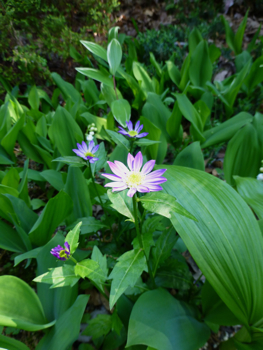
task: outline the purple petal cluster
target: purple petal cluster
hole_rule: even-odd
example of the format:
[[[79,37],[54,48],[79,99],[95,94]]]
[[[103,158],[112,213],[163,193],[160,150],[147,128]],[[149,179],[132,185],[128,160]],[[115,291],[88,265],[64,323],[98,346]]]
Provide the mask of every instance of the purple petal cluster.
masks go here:
[[[134,158],[129,152],[127,160],[128,168],[122,163],[118,161],[112,162],[108,161],[109,166],[114,174],[101,174],[105,177],[113,181],[113,182],[105,184],[105,187],[112,187],[112,191],[121,191],[129,188],[127,195],[132,198],[137,191],[142,193],[153,192],[162,190],[161,184],[168,180],[162,176],[167,169],[161,169],[151,172],[155,164],[155,160],[151,160],[145,163],[145,164],[142,168],[143,162],[143,157],[141,152],[138,152]]]
[[[66,241],[64,245],[65,248],[64,248],[59,245],[56,247],[52,249],[50,253],[58,259],[64,261],[68,259],[69,259],[70,255],[70,245]]]
[[[99,159],[95,157],[95,153],[96,153],[99,147],[99,145],[93,146],[95,145],[93,139],[91,142],[90,140],[88,147],[87,145],[83,140],[82,144],[77,143],[77,145],[78,149],[73,149],[74,152],[80,157],[84,159],[90,161],[88,162],[93,163]]]
[[[138,121],[135,125],[134,129],[133,130],[133,125],[131,121],[127,122],[126,122],[128,130],[127,132],[124,128],[123,128],[119,126],[119,130],[120,129],[118,132],[126,136],[133,138],[140,138],[144,137],[148,135],[148,133],[146,132],[139,134],[142,129],[143,129],[143,125],[140,125],[140,121]]]

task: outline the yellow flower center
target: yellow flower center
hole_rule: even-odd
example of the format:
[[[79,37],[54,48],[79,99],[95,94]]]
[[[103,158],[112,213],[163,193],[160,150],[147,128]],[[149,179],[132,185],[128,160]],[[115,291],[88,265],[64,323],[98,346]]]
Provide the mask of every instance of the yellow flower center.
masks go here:
[[[138,136],[138,132],[133,130],[129,131],[128,130],[128,134],[132,137],[136,136],[137,134]]]
[[[95,157],[95,155],[90,152],[86,152],[85,155],[86,157],[90,156],[91,157]]]
[[[59,256],[62,258],[68,258],[67,253],[66,255],[65,250],[62,250],[59,252]]]
[[[137,186],[142,185],[145,177],[142,173],[138,172],[131,172],[127,175],[126,179],[126,183],[129,188],[137,188]]]

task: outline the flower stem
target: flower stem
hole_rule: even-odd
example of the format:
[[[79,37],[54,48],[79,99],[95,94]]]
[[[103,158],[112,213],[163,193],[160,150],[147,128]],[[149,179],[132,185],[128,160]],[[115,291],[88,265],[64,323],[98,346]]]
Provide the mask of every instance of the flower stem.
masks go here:
[[[71,260],[76,264],[78,264],[78,261],[74,258],[71,256],[70,255],[70,260]]]
[[[134,194],[133,199],[133,204],[134,214],[135,224],[137,236],[140,246],[144,253],[146,260],[148,268],[149,276],[150,274],[151,282],[152,286],[156,288],[156,286],[153,275],[152,270],[143,245],[142,235],[139,226],[137,212],[136,194]]]
[[[88,161],[91,176],[94,187],[96,192],[99,199],[100,204],[105,214],[105,210],[100,196],[97,189],[94,178],[92,172],[91,165]]]

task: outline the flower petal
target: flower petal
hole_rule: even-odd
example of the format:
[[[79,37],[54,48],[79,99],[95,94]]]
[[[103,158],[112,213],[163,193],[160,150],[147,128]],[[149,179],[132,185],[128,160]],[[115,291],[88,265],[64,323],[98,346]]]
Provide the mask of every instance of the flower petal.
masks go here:
[[[127,189],[127,185],[123,182],[111,182],[106,184],[105,183],[104,187],[110,187],[119,188],[125,186],[126,186]]]
[[[133,171],[138,172],[140,171],[143,161],[143,157],[141,152],[138,152],[134,159],[133,166]]]
[[[117,132],[123,135],[128,136],[130,137],[130,136],[127,131],[123,130],[120,130]]]
[[[93,150],[94,144],[95,144],[93,140],[89,142],[88,151],[89,152],[91,152],[92,148]]]
[[[128,188],[126,184],[121,187],[116,188],[112,188],[112,192],[115,192],[124,190]]]
[[[82,142],[82,148],[85,153],[88,152],[88,148],[86,143],[83,141]]]
[[[70,244],[69,246],[68,242],[65,242],[64,246],[65,246],[68,251],[70,252]]]
[[[99,158],[94,157],[88,160],[90,161],[88,162],[93,163],[99,160]]]
[[[74,152],[80,157],[86,160],[87,160],[87,156],[86,158],[84,154],[82,154],[84,153],[78,150],[74,150],[73,148],[73,152]]]
[[[99,148],[99,145],[96,145],[92,150],[92,152],[93,154],[97,152]]]
[[[145,179],[145,180],[152,179],[159,177],[161,177],[167,169],[159,169],[157,170],[152,172],[148,174],[147,175]]]
[[[153,178],[147,179],[147,175],[144,181],[144,184],[147,185],[148,183],[151,184],[160,184],[166,182],[167,180],[166,178],[162,177]]]
[[[133,125],[131,121],[128,122],[126,121],[127,126],[129,131],[132,131],[133,129]]]
[[[106,174],[100,174],[103,176],[113,181],[123,181],[122,178],[116,175],[110,174],[104,173]]]
[[[143,125],[142,125],[137,129],[139,130],[136,130],[139,134],[142,129],[143,129]]]
[[[133,168],[134,158],[129,152],[127,159],[127,163],[130,170],[133,171]]]
[[[150,133],[145,132],[143,133],[142,133],[136,136],[137,138],[141,138],[146,136]]]
[[[147,186],[143,185],[139,185],[138,187],[137,185],[137,191],[142,193],[146,193],[150,192],[149,188]]]
[[[159,191],[164,189],[160,186],[158,185],[155,185],[147,184],[147,186],[151,192],[155,191]]]
[[[127,194],[127,196],[132,197],[133,197],[133,196],[136,192],[137,191],[136,188],[130,188]]]
[[[148,174],[153,168],[155,164],[155,160],[151,160],[146,163],[145,164],[142,169],[141,172],[144,175]]]
[[[115,161],[115,165],[121,170],[119,171],[122,171],[124,175],[128,173],[129,173],[129,171],[127,167],[121,162],[119,161]]]
[[[139,119],[135,125],[134,130],[138,132],[139,133],[138,129],[140,125],[140,122]],[[142,126],[143,128],[143,125]]]

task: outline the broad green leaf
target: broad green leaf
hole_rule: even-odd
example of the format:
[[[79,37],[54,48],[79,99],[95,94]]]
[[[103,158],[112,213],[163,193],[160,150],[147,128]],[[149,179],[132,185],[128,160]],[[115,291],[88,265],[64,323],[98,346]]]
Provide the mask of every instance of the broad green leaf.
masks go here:
[[[31,89],[28,96],[28,102],[32,109],[34,110],[38,110],[39,108],[40,101],[37,89],[35,85],[31,88]]]
[[[65,191],[71,198],[73,202],[73,209],[70,215],[67,219],[69,224],[82,217],[91,216],[92,212],[92,206],[90,198],[89,190],[85,179],[83,174],[79,168],[69,166],[67,180],[65,187]]]
[[[160,141],[156,141],[147,139],[146,138],[142,138],[134,142],[134,144],[141,147],[153,145],[159,143],[160,143]]]
[[[47,243],[53,235],[54,231],[58,226],[69,214],[72,210],[72,201],[69,195],[62,191],[61,192],[54,197],[55,198],[50,199],[36,222],[29,232],[29,237],[32,243],[39,246]]]
[[[182,120],[182,114],[178,106],[178,102],[176,100],[174,104],[173,110],[166,124],[166,129],[171,138],[173,143],[175,143],[178,139],[180,135],[180,130],[182,130],[181,122]]]
[[[52,141],[57,147],[62,156],[68,156],[73,155],[72,149],[77,148],[76,143],[83,141],[83,134],[79,126],[66,109],[59,106],[56,111],[51,124],[48,134]]]
[[[236,33],[235,34],[235,46],[236,50],[235,54],[241,53],[242,49],[243,38],[246,26],[249,10],[248,9],[241,23],[240,24],[238,29]]]
[[[55,159],[52,160],[55,162],[59,162],[67,164],[73,167],[82,167],[87,165],[87,164],[84,160],[79,157],[73,156],[69,156],[65,157],[59,157]]]
[[[110,108],[112,103],[112,102],[116,100],[117,100],[116,94],[114,88],[107,85],[101,84],[101,93],[103,97],[104,101],[105,99]],[[123,97],[120,91],[116,88],[118,99],[121,100],[123,99]]]
[[[231,140],[228,144],[224,160],[224,173],[226,181],[230,184],[234,185],[233,175],[236,175],[244,177],[254,177],[258,174],[258,170],[260,166],[261,156],[261,151],[257,136],[257,130],[253,125],[249,123],[239,130]]]
[[[133,222],[134,222],[134,217],[130,207],[128,207],[121,193],[119,192],[112,192],[112,190],[110,188],[107,192],[109,198],[112,203],[111,206],[112,207],[118,211],[118,212],[127,217]]]
[[[241,127],[242,127],[253,120],[253,116],[250,114],[246,112],[242,112],[237,114],[237,115],[226,121],[220,125],[206,131],[204,133],[206,140],[202,145],[202,148],[204,148],[219,144],[220,143],[230,140]]]
[[[155,213],[159,214],[168,218],[171,218],[171,213],[174,212],[179,213],[177,214],[182,215],[193,220],[196,220],[194,216],[191,214],[178,203],[174,197],[168,194],[163,193],[159,192],[158,193],[154,192],[151,192],[137,199],[142,203],[142,204],[144,208],[145,209]]]
[[[94,246],[92,253],[91,259],[97,262],[98,262],[99,265],[101,269],[107,277],[108,271],[107,264],[107,260],[106,255],[102,255],[102,254],[97,246]]]
[[[128,101],[124,99],[120,99],[113,101],[111,104],[111,109],[114,117],[118,123],[122,126],[126,128],[127,127],[126,122],[128,122],[130,120],[131,114],[131,109],[130,105]]]
[[[221,55],[221,51],[216,45],[212,44],[213,45],[209,45],[208,50],[209,48],[209,56],[211,63],[214,63]]]
[[[31,200],[31,207],[33,211],[45,206],[46,204],[45,202],[38,198],[35,198]]]
[[[10,165],[15,163],[10,159],[9,160],[9,156],[3,147],[0,144],[0,164],[3,164]]]
[[[247,76],[244,82],[244,83],[248,88],[248,92],[250,95],[254,87],[261,83],[263,80],[263,54],[262,56],[256,59],[254,63],[253,63]]]
[[[193,53],[191,59],[191,61],[189,69],[189,76],[191,81],[193,85],[203,87],[205,87],[207,81],[211,81],[212,77],[212,64],[209,55],[208,45],[206,41],[203,40],[198,44]]]
[[[220,325],[229,326],[236,325],[240,322],[238,320],[229,309],[222,301],[218,295],[211,286],[207,280],[202,288],[201,297],[202,295],[202,309],[204,316],[205,321]]]
[[[194,27],[194,29],[190,32],[188,40],[189,52],[192,55],[194,52],[196,48],[201,41],[203,41],[203,38],[198,28]]]
[[[204,345],[210,335],[209,329],[205,324],[198,321],[194,318],[191,312],[187,309],[176,299],[172,297],[168,291],[161,289],[149,291],[140,296],[135,304],[131,314],[129,323],[127,347],[134,345],[141,344],[151,347],[158,350],[197,350]]]
[[[259,219],[263,219],[263,182],[252,178],[243,178],[238,176],[234,176],[234,178],[238,192],[246,202],[253,210],[256,214]]]
[[[204,171],[205,169],[204,157],[200,146],[200,142],[196,141],[189,145],[178,154],[173,164],[174,165],[183,166],[197,169],[202,170]]]
[[[110,315],[104,314],[100,314],[90,321],[88,325],[82,333],[82,335],[91,336],[93,340],[106,335],[110,332],[110,331],[112,327],[112,316]]]
[[[82,222],[80,222],[70,231],[69,231],[65,239],[65,242],[69,242],[68,243],[70,247],[70,254],[73,255],[77,248],[79,244],[80,226],[81,228]]]
[[[82,222],[82,224],[80,228],[81,235],[88,234],[96,232],[101,229],[105,228],[109,228],[99,220],[98,220],[93,217],[84,217],[77,220]],[[72,226],[76,224],[76,222],[71,225]]]
[[[17,340],[6,336],[0,335],[0,345],[1,349],[6,350],[6,349],[11,350],[29,350],[29,349],[26,345],[21,342]]]
[[[110,28],[108,32],[108,43],[110,43],[113,38],[118,39],[118,30],[121,28],[117,26],[114,27]]]
[[[74,268],[74,266],[65,264],[64,266],[59,267],[50,269],[50,271],[43,274],[37,277],[33,280],[35,282],[51,284],[50,288],[54,288],[67,286],[71,286],[71,287],[77,283],[79,279],[79,277],[75,275]]]
[[[10,226],[4,222],[5,221],[0,220],[0,246],[2,249],[18,253],[26,252],[27,248],[24,243],[18,232],[15,230]]]
[[[49,170],[45,170],[40,173],[41,176],[48,182],[58,191],[62,190],[64,188],[64,184],[63,180],[62,175],[61,173],[51,169]],[[71,158],[69,157],[64,157],[67,158]]]
[[[175,94],[178,104],[178,106],[182,114],[187,120],[191,122],[193,129],[194,127],[195,133],[194,137],[196,141],[197,140],[202,142],[205,141],[202,131],[203,129],[202,121],[200,116],[196,109],[189,100],[186,95],[182,94]]]
[[[147,93],[150,92],[154,92],[154,91],[151,79],[146,71],[142,66],[141,64],[135,61],[133,63],[133,73],[136,79],[141,83],[141,87],[145,94],[146,97],[147,95]]]
[[[36,350],[43,350],[47,349],[51,350],[66,349],[70,348],[74,341],[78,338],[80,330],[80,326],[81,320],[87,304],[89,297],[88,295],[79,295],[73,305],[64,313],[57,319],[56,323],[52,329],[43,337],[38,345],[37,344]],[[74,322],[71,321],[74,320]]]
[[[56,84],[59,88],[65,100],[71,99],[74,103],[76,103],[80,100],[82,100],[81,97],[80,93],[75,89],[73,85],[63,80],[60,75],[54,72],[50,74],[51,75]]]
[[[148,231],[150,232],[144,232],[142,235],[142,242],[145,253],[147,257],[147,259],[149,258],[151,247],[155,245],[155,243],[153,239],[153,235],[152,232]],[[132,243],[135,250],[138,249],[140,249],[140,244],[138,238],[139,237],[135,237]]]
[[[101,139],[105,139],[109,140],[108,136],[105,130],[106,129],[110,129],[110,127],[108,127],[108,123],[107,119],[99,117],[97,117],[93,115],[88,112],[81,114],[81,116],[85,121],[83,122],[87,125],[93,123],[94,123],[97,129],[98,129],[95,135],[96,138]]]
[[[192,221],[173,212],[171,220],[175,228],[183,240],[195,261],[209,282],[223,301],[240,321],[244,325],[252,324],[262,319],[263,309],[261,298],[263,290],[263,274],[262,235],[257,222],[252,212],[234,189],[222,181],[211,175],[194,169],[172,166],[168,166],[165,175],[168,181],[162,185],[165,191],[176,198],[179,203],[195,216],[198,221]]]
[[[38,297],[30,286],[22,280],[14,276],[1,276],[0,279],[1,286],[0,293],[0,325],[19,328],[30,331],[34,331],[47,328],[53,325],[56,322],[47,323],[42,306]]]
[[[113,87],[113,80],[108,74],[103,71],[91,68],[76,68],[77,71],[82,74],[90,78],[100,82],[111,87]]]
[[[168,73],[170,78],[177,87],[179,87],[181,79],[181,75],[179,69],[174,64],[172,61],[168,61],[166,62]]]
[[[171,258],[166,261],[167,262],[158,269],[155,278],[155,282],[157,286],[161,287],[178,289],[184,291],[189,290],[191,287],[193,282],[193,278],[191,273],[186,262],[182,262],[176,259]]]
[[[17,140],[18,135],[20,131],[24,124],[25,119],[24,114],[9,130],[3,137],[1,141],[1,145],[8,154],[9,154],[13,161],[15,161],[16,158],[14,154],[14,147]]]
[[[102,59],[107,62],[107,52],[104,48],[97,44],[93,42],[85,41],[81,40],[80,42],[91,52]]]
[[[153,262],[153,275],[155,276],[158,266],[163,263],[166,259],[168,259],[171,254],[171,252],[177,240],[177,239],[174,228],[172,226],[170,229],[164,230],[156,242],[155,247],[154,246],[152,250]]]
[[[83,278],[88,278],[94,282],[99,284],[105,282],[107,276],[101,268],[98,262],[90,259],[85,259],[75,265],[75,274],[78,275]]]
[[[111,130],[106,130],[106,131],[114,142],[118,145],[125,148],[129,153],[130,147],[130,143],[122,134],[115,132]]]
[[[242,53],[236,56],[235,61],[236,71],[237,73],[241,71],[243,67],[247,64],[248,61],[252,62],[252,57],[249,53],[249,52],[245,50],[246,51],[242,51]]]
[[[5,186],[12,187],[17,190],[20,181],[20,177],[18,172],[16,168],[10,168],[6,174],[3,178],[1,182],[1,184]]]
[[[143,250],[132,250],[125,253],[120,257],[119,257],[117,262],[108,278],[113,280],[111,285],[110,296],[110,309],[112,309],[114,305],[120,297],[130,285],[131,288],[135,285],[138,279],[141,275],[144,270],[145,272],[147,268],[146,261]]]
[[[120,65],[122,58],[122,49],[120,44],[118,40],[114,38],[113,38],[109,44],[108,43],[107,52],[107,60],[109,64],[111,74],[115,76],[116,72]]]
[[[158,76],[161,77],[162,73],[162,69],[159,63],[157,62],[155,57],[153,53],[151,51],[150,53],[150,61],[152,65],[153,65],[156,70]]]
[[[240,53],[235,41],[235,37],[234,33],[225,17],[222,14],[221,19],[225,27],[226,37],[226,41],[229,47],[233,50],[236,55]]]
[[[28,192],[28,178],[27,180],[28,169],[29,159],[27,159],[24,163],[24,167],[22,175],[22,178],[18,188],[19,194],[19,198],[23,200],[27,205],[29,208],[30,206],[30,198]]]

